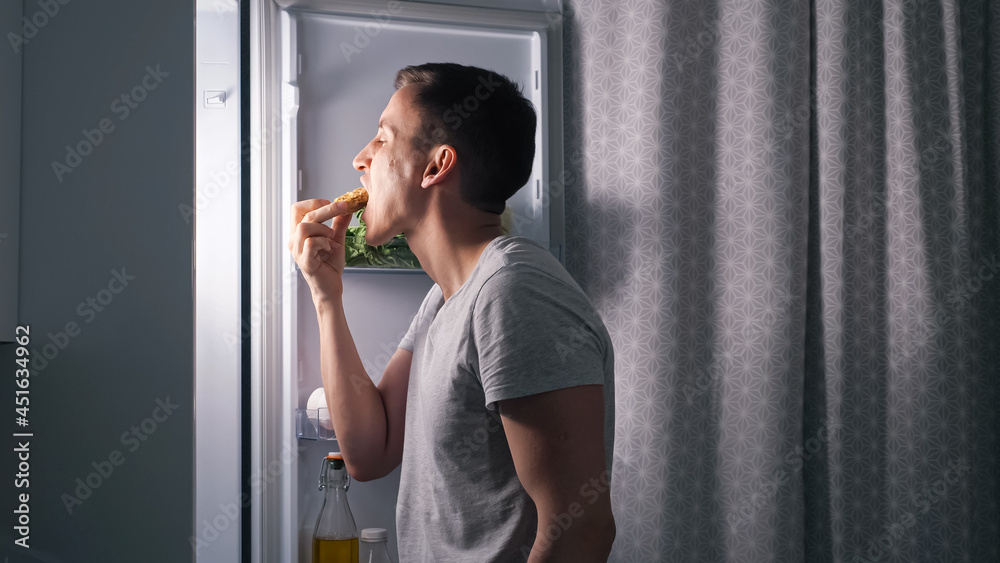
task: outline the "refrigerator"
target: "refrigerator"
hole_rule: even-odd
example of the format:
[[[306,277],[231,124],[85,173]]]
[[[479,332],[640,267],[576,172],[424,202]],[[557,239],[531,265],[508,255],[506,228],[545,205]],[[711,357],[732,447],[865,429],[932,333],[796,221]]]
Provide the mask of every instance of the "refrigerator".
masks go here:
[[[195,263],[195,514],[191,542],[196,562],[311,562],[311,537],[323,496],[317,485],[321,461],[328,452],[339,450],[334,432],[323,424],[324,411],[307,409],[309,396],[320,387],[318,326],[308,288],[286,248],[292,202],[312,198],[332,199],[361,185],[351,160],[376,132],[378,118],[392,94],[395,71],[409,64],[453,62],[493,69],[518,82],[538,114],[535,160],[530,180],[508,202],[511,233],[535,239],[563,261],[562,138],[562,46],[560,5],[550,0],[515,0],[498,9],[495,2],[453,3],[298,0],[197,0],[196,95]],[[422,269],[359,267],[344,272],[344,302],[351,331],[368,376],[376,383],[433,281]],[[348,495],[357,528],[387,528],[390,552],[398,562],[407,558],[396,551],[395,510],[400,468],[382,479],[351,483]]]

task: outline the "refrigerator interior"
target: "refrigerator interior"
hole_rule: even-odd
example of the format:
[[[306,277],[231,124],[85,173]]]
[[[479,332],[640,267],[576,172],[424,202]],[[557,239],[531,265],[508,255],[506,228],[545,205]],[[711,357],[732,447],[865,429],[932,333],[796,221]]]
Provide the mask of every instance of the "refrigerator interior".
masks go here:
[[[546,50],[548,21],[544,14],[533,14],[534,30],[504,24],[501,11],[448,7],[463,22],[448,21],[447,12],[434,11],[434,6],[402,3],[400,10],[377,17],[375,9],[352,13],[337,11],[333,2],[326,9],[289,7],[280,12],[276,29],[281,39],[270,44],[279,49],[280,84],[276,84],[283,121],[280,148],[281,209],[265,209],[263,213],[278,213],[285,223],[279,232],[288,233],[288,207],[295,201],[312,198],[330,199],[358,187],[361,173],[353,168],[352,159],[376,133],[378,118],[394,91],[392,84],[396,71],[407,65],[435,61],[468,64],[496,70],[519,82],[538,113],[535,162],[530,180],[509,202],[515,217],[513,233],[534,239],[561,255],[561,238],[551,236],[548,168],[549,148],[546,91],[550,78]],[[309,289],[281,242],[282,270],[293,275],[282,276],[282,384],[286,399],[280,410],[287,441],[281,451],[298,451],[291,463],[282,512],[295,521],[283,526],[291,552],[287,561],[311,562],[311,536],[323,497],[317,486],[321,458],[338,447],[336,441],[300,439],[295,435],[296,410],[304,408],[310,394],[321,386],[318,329]],[[422,271],[352,269],[345,273],[345,305],[348,323],[369,377],[377,384],[387,363],[433,281]],[[352,482],[348,495],[358,529],[379,526],[388,530],[390,553],[396,557],[395,504],[399,480],[399,467],[388,476],[371,482]]]

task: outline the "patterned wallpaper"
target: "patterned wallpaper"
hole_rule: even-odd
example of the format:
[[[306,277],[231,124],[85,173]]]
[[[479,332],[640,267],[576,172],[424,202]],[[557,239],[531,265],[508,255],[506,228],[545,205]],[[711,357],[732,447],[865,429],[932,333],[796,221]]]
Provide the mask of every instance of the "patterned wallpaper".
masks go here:
[[[564,3],[567,265],[603,316],[616,347],[617,426],[613,494],[618,533],[611,561],[899,561],[1000,561],[1000,512],[998,508],[998,356],[1000,111],[1000,3],[923,0],[848,2],[571,0]]]

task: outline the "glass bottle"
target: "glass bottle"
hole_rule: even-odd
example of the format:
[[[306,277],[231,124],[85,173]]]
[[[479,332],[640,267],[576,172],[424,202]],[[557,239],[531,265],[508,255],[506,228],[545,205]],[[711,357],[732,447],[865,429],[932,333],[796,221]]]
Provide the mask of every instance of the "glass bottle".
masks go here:
[[[340,452],[331,452],[323,459],[319,481],[319,489],[326,491],[313,536],[313,563],[359,563],[359,543],[357,530],[346,495],[350,482],[350,476],[347,472],[343,457]]]
[[[361,536],[360,563],[394,563],[391,558],[388,552],[388,535],[386,529],[382,528],[366,528],[361,531]]]

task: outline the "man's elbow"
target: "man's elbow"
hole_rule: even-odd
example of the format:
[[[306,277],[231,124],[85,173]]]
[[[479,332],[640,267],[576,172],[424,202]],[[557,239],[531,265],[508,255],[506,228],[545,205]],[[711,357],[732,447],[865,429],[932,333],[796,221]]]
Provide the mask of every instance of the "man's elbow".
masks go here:
[[[613,514],[609,513],[606,518],[593,524],[585,533],[593,538],[593,543],[592,547],[600,556],[600,561],[606,561],[609,556],[617,534],[617,530]]]
[[[590,513],[581,519],[580,534],[592,548],[606,554],[610,552],[617,534],[616,524],[609,497],[605,496],[603,501],[590,508]]]
[[[613,514],[609,509],[583,521],[576,532],[576,537],[573,541],[579,544],[592,554],[594,561],[606,562],[611,552],[617,533],[616,523]]]
[[[608,511],[607,513],[595,514],[590,517],[577,520],[565,530],[554,526],[539,531],[529,563],[542,562],[606,562],[610,555],[617,531],[613,515]]]
[[[391,473],[395,466],[389,466],[382,464],[369,463],[364,465],[352,463],[345,459],[346,468],[352,479],[358,482],[366,482],[382,478]]]

